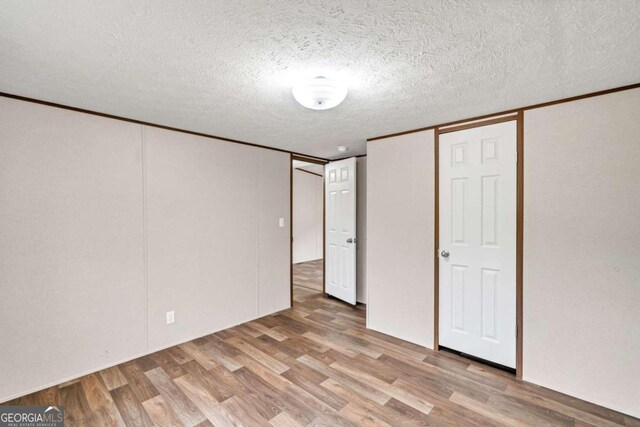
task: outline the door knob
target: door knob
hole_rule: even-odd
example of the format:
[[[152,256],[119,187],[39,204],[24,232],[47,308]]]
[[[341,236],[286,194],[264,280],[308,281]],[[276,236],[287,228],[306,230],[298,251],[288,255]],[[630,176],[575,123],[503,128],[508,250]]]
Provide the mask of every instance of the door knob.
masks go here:
[[[355,243],[356,241],[357,240],[353,238],[349,238],[345,241],[348,243]]]
[[[440,254],[443,258],[448,258],[450,254],[448,251],[444,250],[442,250]]]

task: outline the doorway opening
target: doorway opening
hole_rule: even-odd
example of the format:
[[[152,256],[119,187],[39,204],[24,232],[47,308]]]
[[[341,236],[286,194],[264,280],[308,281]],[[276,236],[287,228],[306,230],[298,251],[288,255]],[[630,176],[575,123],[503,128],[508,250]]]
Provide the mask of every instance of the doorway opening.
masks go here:
[[[292,156],[291,163],[291,306],[296,302],[302,302],[309,298],[325,295],[325,247],[324,243],[325,233],[325,225],[324,162],[318,160]]]

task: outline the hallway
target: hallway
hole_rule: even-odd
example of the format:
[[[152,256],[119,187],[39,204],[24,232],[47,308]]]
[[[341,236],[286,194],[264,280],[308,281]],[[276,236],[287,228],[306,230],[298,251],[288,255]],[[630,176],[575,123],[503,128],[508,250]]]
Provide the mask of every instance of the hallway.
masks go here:
[[[295,264],[293,266],[294,300],[297,295],[314,295],[323,291],[323,276],[324,260],[321,259]]]

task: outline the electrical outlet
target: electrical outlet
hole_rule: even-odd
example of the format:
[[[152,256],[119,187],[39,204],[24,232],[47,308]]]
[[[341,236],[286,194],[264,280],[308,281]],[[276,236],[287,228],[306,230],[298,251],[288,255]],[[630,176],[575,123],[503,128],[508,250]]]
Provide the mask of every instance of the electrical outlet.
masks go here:
[[[166,324],[173,324],[175,321],[175,313],[174,311],[170,311],[166,313]]]
[[[280,228],[284,228],[285,223],[284,222],[284,218],[279,218],[279,226]]]

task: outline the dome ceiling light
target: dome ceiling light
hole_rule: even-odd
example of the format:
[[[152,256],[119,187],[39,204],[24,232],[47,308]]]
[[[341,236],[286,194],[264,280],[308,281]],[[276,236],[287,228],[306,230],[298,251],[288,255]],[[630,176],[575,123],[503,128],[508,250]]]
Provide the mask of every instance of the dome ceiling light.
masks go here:
[[[318,76],[310,80],[305,81],[293,87],[292,93],[297,102],[307,108],[315,110],[326,110],[337,106],[346,98],[348,91],[347,87],[334,80],[332,80],[322,76]]]

